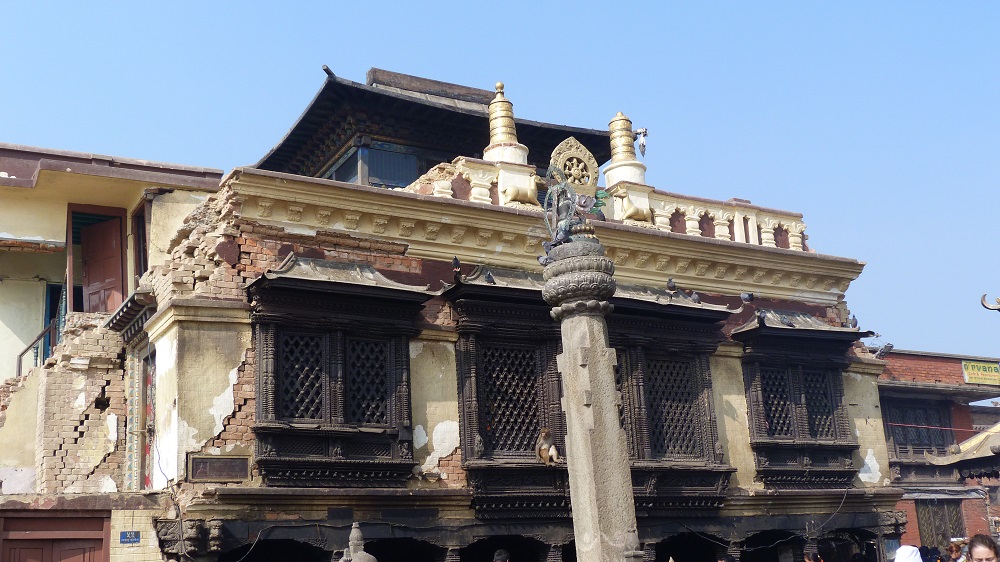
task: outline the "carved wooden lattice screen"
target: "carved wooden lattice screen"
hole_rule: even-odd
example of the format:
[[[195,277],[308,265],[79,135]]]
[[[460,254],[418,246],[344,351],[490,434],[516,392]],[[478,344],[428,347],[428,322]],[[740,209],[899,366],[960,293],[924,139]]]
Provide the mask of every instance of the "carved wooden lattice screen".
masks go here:
[[[811,370],[802,370],[804,401],[808,425],[809,437],[823,439],[831,439],[836,437],[836,422],[834,417],[835,405],[831,387],[831,377],[828,372]]]
[[[931,500],[916,500],[917,520],[921,543],[930,547],[936,546],[943,549],[950,543],[952,538],[966,536],[960,500],[952,500],[935,499]]]
[[[702,435],[699,424],[701,410],[699,403],[701,389],[700,378],[695,371],[693,360],[649,359],[646,364],[647,375],[645,383],[650,428],[650,446],[653,457],[658,458],[677,456],[700,456],[703,450]]]
[[[790,381],[786,369],[760,368],[760,383],[764,415],[767,426],[767,435],[773,437],[794,437],[794,405],[791,399]]]
[[[375,425],[386,425],[388,421],[388,370],[389,342],[369,339],[349,339],[347,345],[346,371],[345,376],[348,399],[346,422],[351,423]]]
[[[539,361],[538,352],[534,347],[524,347],[481,345],[479,375],[477,379],[477,391],[479,398],[479,428],[485,450],[491,452],[511,452],[532,451],[539,431],[537,404],[538,400]]]
[[[326,414],[328,381],[329,377],[327,369],[328,362],[324,356],[328,346],[325,337],[321,334],[314,334],[291,332],[280,332],[277,343],[277,367],[276,378],[277,402],[276,415],[282,419],[326,419]]]

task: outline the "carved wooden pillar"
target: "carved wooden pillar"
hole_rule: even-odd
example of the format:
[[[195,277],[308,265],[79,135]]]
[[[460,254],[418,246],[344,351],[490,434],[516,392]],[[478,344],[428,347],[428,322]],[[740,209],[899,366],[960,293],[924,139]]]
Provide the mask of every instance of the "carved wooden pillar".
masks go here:
[[[803,547],[802,557],[809,556],[818,553],[818,539],[809,537],[806,541]]]
[[[258,346],[256,352],[259,358],[259,390],[257,394],[258,408],[257,414],[259,421],[273,421],[275,417],[275,407],[274,403],[275,389],[275,326],[271,324],[261,324],[258,329]]]
[[[563,549],[562,545],[553,544],[549,546],[547,554],[542,558],[540,562],[563,562]]]
[[[332,405],[331,418],[334,424],[344,424],[346,412],[344,375],[345,371],[345,351],[346,345],[344,339],[344,334],[340,331],[338,331],[330,337],[334,339],[332,343],[333,364],[332,381]]]
[[[444,560],[444,562],[460,562],[460,550],[457,548],[449,548]]]
[[[655,543],[646,543],[643,548],[643,562],[655,562],[656,554],[656,547]]]
[[[734,562],[740,562],[741,555],[742,549],[742,543],[739,541],[731,541],[725,551],[725,555],[726,554],[732,557]]]

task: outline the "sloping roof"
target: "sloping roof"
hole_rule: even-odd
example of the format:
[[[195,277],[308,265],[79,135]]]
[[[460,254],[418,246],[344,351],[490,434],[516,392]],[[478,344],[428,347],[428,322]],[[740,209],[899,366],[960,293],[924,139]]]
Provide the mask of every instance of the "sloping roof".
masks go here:
[[[215,169],[88,153],[52,149],[5,143],[0,143],[0,186],[35,188],[41,171],[65,172],[162,184],[170,186],[186,187],[206,191],[217,191],[223,171]]]
[[[291,252],[276,269],[266,271],[262,276],[250,283],[249,287],[265,284],[273,286],[288,286],[296,288],[309,288],[324,289],[331,284],[343,287],[360,287],[400,293],[418,293],[425,296],[431,295],[429,286],[415,286],[401,283],[388,279],[368,264],[350,263],[319,259],[298,257]],[[342,288],[339,292],[344,292]]]
[[[766,332],[776,335],[797,335],[817,337],[827,337],[851,341],[870,336],[872,332],[863,332],[854,327],[836,326],[827,323],[809,314],[796,311],[784,311],[758,308],[754,317],[744,324],[732,331],[734,337],[756,331]]]
[[[470,152],[462,156],[473,156],[487,147],[489,140],[488,102],[482,103],[483,97],[475,93],[487,91],[373,69],[369,74],[370,84],[360,84],[331,74],[303,113],[281,141],[253,167],[274,171],[288,171],[295,158],[317,137],[332,118],[346,106],[363,107],[376,110],[400,119],[411,119],[432,126],[451,137],[466,136],[470,142]],[[547,163],[552,150],[566,138],[573,136],[593,153],[598,162],[602,163],[610,159],[609,131],[564,126],[515,118],[518,140],[529,148],[529,161]]]
[[[924,453],[925,460],[934,465],[941,466],[954,466],[959,470],[963,477],[994,476],[1000,475],[1000,422],[984,431],[971,437],[959,444],[951,447],[951,453],[939,456]]]
[[[623,311],[627,309],[666,312],[666,307],[673,311],[709,317],[714,320],[720,320],[743,309],[732,310],[723,305],[705,303],[682,291],[671,291],[630,284],[618,283],[615,294],[610,300],[618,310]],[[484,266],[479,265],[470,274],[457,277],[456,284],[446,286],[443,293],[462,294],[463,286],[475,287],[476,292],[494,292],[507,298],[514,292],[518,292],[524,297],[541,300],[541,292],[545,284],[541,273]]]

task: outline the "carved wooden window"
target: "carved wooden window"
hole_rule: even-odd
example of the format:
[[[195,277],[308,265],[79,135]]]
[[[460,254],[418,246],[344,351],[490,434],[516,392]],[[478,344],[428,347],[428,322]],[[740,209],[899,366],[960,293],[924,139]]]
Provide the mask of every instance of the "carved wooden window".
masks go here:
[[[917,521],[921,544],[929,546],[943,548],[950,544],[952,538],[966,536],[960,500],[930,499],[932,500],[915,500]]]
[[[629,443],[630,456],[637,459],[662,460],[714,460],[716,435],[711,420],[711,389],[707,355],[668,354],[659,352],[647,352],[645,347],[635,346],[626,348],[619,346],[616,382],[623,398],[621,416]]]
[[[361,426],[389,426],[390,382],[397,378],[390,368],[392,357],[399,354],[390,339],[353,338],[341,332],[308,332],[278,328],[276,332],[275,375],[275,414],[278,419],[293,421],[317,420],[327,423],[342,423]]]
[[[951,422],[947,403],[891,400],[884,403],[887,439],[895,456],[902,459],[911,458],[923,460],[923,453],[942,454],[947,453],[947,447],[954,443],[954,434],[950,428]]]
[[[409,340],[416,332],[413,322],[426,296],[397,285],[389,289],[345,283],[318,283],[273,275],[251,284],[251,319],[254,325],[257,387],[256,446],[255,463],[267,486],[368,487],[404,486],[413,466],[409,379]],[[336,278],[364,275],[348,265],[298,258],[283,265],[280,274],[299,275],[299,269]],[[366,274],[384,286],[392,284],[374,271]]]
[[[477,380],[477,389],[480,397],[479,428],[485,450],[493,452],[516,452],[532,451],[539,431],[537,404],[540,374],[538,366],[544,359],[539,356],[539,349],[529,346],[487,345],[482,346],[480,354],[479,376]]]
[[[558,375],[555,365],[558,343],[553,340],[533,343],[501,341],[479,336],[461,338],[459,348],[468,360],[464,363],[470,367],[463,372],[464,385],[470,392],[474,387],[476,404],[472,409],[470,444],[474,455],[486,458],[533,458],[535,442],[542,427],[547,427],[561,438],[563,425],[558,408]]]
[[[821,442],[847,437],[846,412],[842,404],[843,390],[839,371],[812,369],[800,365],[776,366],[752,364],[747,367],[752,391],[751,409],[757,411],[755,432],[756,436],[779,440],[814,441]]]

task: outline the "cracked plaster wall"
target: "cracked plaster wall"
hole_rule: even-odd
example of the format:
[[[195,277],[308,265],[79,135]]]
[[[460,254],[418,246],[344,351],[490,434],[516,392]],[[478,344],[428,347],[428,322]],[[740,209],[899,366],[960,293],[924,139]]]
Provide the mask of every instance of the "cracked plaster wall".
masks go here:
[[[854,466],[860,469],[854,484],[858,487],[879,487],[889,485],[889,462],[877,384],[878,374],[861,373],[848,369],[844,374],[844,397],[851,429],[858,441],[859,449],[853,456]]]
[[[187,453],[202,451],[223,430],[225,419],[234,412],[236,406],[235,393],[239,368],[250,345],[251,331],[245,311],[237,311],[244,319],[236,325],[216,316],[217,309],[184,307],[185,311],[178,314],[186,319],[166,318],[171,327],[150,337],[156,349],[155,433],[153,451],[153,489],[163,489],[185,477]]]
[[[23,378],[22,384],[12,396],[4,413],[5,419],[0,429],[0,443],[5,444],[0,449],[0,494],[31,493],[35,492],[35,452],[36,440],[25,437],[36,435],[38,426],[38,395],[39,379],[36,375]]]
[[[453,342],[415,339],[410,344],[412,417],[414,426],[414,461],[419,464],[425,473],[441,473],[441,481],[457,485],[464,480],[464,473],[461,469],[458,451],[460,440],[455,347]]]
[[[201,193],[185,191],[175,191],[157,196],[152,202],[151,207],[148,250],[148,263],[152,266],[163,264],[169,257],[169,247],[170,241],[183,224],[185,219],[192,211],[206,200],[207,196]]]
[[[730,479],[730,487],[749,489],[763,489],[762,485],[755,481],[756,469],[754,455],[749,443],[749,424],[741,358],[741,346],[722,345],[719,352],[710,358],[714,403],[719,440],[724,450],[724,460],[737,470]]]

